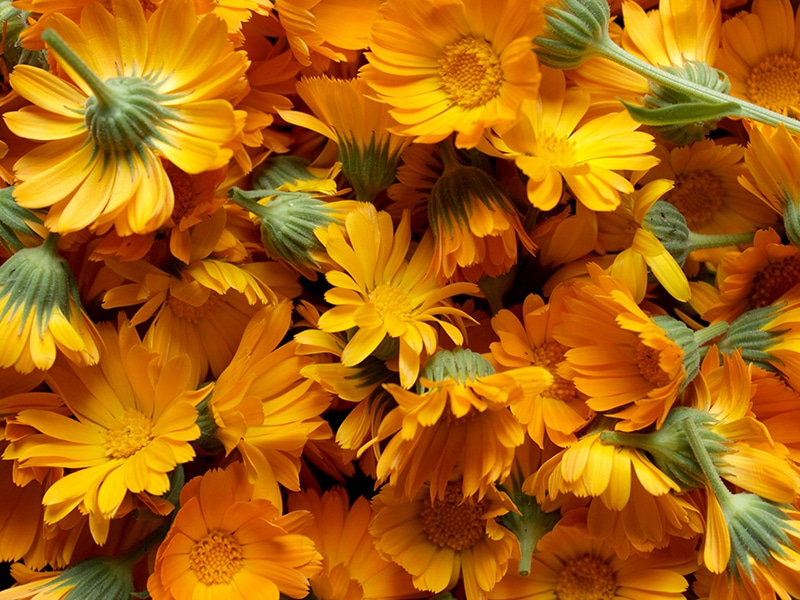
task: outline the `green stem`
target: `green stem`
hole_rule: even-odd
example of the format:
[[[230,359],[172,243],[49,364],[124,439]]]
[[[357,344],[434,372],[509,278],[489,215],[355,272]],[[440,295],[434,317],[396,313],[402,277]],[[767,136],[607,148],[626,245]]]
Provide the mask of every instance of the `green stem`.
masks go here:
[[[729,325],[726,321],[721,321],[694,332],[694,338],[699,348],[703,346],[713,339],[727,332]]]
[[[715,496],[723,510],[729,507],[731,500],[731,494],[723,482],[709,454],[706,450],[695,423],[691,418],[685,418],[681,421],[681,425],[693,454]]]
[[[82,78],[92,91],[100,106],[109,106],[113,104],[116,97],[103,80],[101,80],[63,40],[53,29],[48,29],[41,34],[41,38],[56,52],[61,59],[73,69]]]
[[[599,55],[623,66],[673,91],[678,90],[700,101],[712,104],[719,104],[733,102],[739,106],[739,112],[728,116],[733,116],[750,118],[774,126],[784,124],[791,133],[800,134],[800,122],[792,118],[780,114],[757,105],[705,87],[692,84],[681,78],[633,56],[615,44],[610,38],[607,37],[595,44],[595,48]]]
[[[459,160],[454,146],[452,140],[449,138],[443,141],[438,145],[445,172],[461,166],[461,162]]]
[[[714,248],[732,246],[752,243],[756,231],[733,234],[710,235],[691,232],[689,234],[688,242],[692,249],[695,250],[706,248]]]

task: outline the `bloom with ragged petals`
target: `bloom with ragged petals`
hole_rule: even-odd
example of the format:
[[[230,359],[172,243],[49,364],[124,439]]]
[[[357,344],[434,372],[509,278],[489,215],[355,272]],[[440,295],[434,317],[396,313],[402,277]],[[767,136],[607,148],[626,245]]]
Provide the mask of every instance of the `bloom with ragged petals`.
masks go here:
[[[318,230],[318,235],[330,258],[342,270],[332,269],[326,273],[326,278],[334,287],[325,294],[325,300],[335,306],[322,313],[318,327],[325,332],[355,331],[342,353],[341,362],[346,366],[355,366],[372,354],[386,338],[399,342],[399,370],[401,384],[408,389],[416,382],[422,356],[436,351],[438,336],[436,324],[458,345],[463,341],[463,335],[457,327],[439,316],[469,318],[462,310],[446,304],[445,300],[457,294],[476,294],[479,288],[473,283],[461,282],[442,286],[434,279],[427,276],[434,253],[432,236],[424,236],[411,257],[407,259],[411,236],[408,214],[404,216],[395,231],[389,214],[375,209],[372,204],[363,204],[348,214],[345,221],[346,238],[340,226],[332,224],[326,229]]]
[[[160,544],[156,557],[154,571],[148,580],[147,588],[153,600],[180,600],[203,597],[242,600],[253,598],[277,600],[284,595],[296,599],[305,598],[308,592],[308,578],[320,570],[320,557],[311,539],[301,532],[307,527],[310,515],[305,511],[295,511],[282,515],[269,501],[253,497],[253,485],[248,483],[244,465],[234,462],[225,469],[213,469],[187,483],[180,494],[180,508],[165,539]]]
[[[67,469],[67,474],[49,487],[43,498],[45,523],[57,523],[77,507],[89,514],[92,533],[97,543],[102,544],[108,532],[108,522],[115,517],[129,494],[163,495],[170,487],[168,473],[178,465],[189,461],[196,455],[190,443],[199,437],[196,405],[210,392],[212,385],[195,390],[188,356],[178,356],[159,368],[158,358],[143,345],[133,327],[123,320],[118,333],[110,323],[101,324],[100,331],[106,349],[96,366],[80,367],[61,359],[48,371],[47,382],[62,398],[73,417],[50,411],[32,409],[19,411],[14,422],[32,429],[30,435],[15,438],[4,453],[4,459],[17,461],[20,468],[46,467]]]
[[[198,20],[192,3],[185,0],[166,0],[147,21],[139,1],[115,0],[113,16],[98,2],[83,9],[80,26],[57,13],[48,19],[49,30],[43,34],[60,66],[75,84],[42,69],[19,64],[10,79],[15,90],[34,104],[3,116],[10,129],[18,135],[46,142],[19,159],[14,172],[21,182],[14,191],[20,205],[30,208],[50,207],[44,225],[56,232],[74,232],[87,227],[104,232],[113,226],[120,235],[151,232],[161,226],[174,211],[174,195],[160,157],[164,157],[187,173],[194,174],[224,166],[233,154],[229,144],[237,134],[237,118],[226,94],[239,93],[248,62],[244,53],[233,51],[224,21],[212,14]]]
[[[380,100],[392,106],[391,115],[401,124],[393,131],[417,138],[416,142],[435,143],[455,132],[457,147],[475,147],[485,128],[501,122],[511,122],[518,118],[521,99],[536,97],[539,80],[537,59],[532,50],[533,39],[544,26],[544,17],[539,2],[516,0],[497,5],[488,0],[413,0],[392,0],[383,4],[380,19],[373,23],[367,64],[360,72]]]
[[[575,87],[567,87],[563,72],[542,67],[542,81],[538,101],[527,101],[522,104],[520,120],[511,127],[496,128],[490,139],[497,152],[504,157],[512,159],[528,178],[527,188],[528,198],[533,206],[542,210],[550,210],[560,203],[565,183],[579,202],[596,211],[613,211],[620,203],[622,193],[633,193],[633,184],[618,171],[647,169],[658,163],[658,159],[648,154],[656,146],[651,135],[638,130],[639,124],[625,111],[606,113],[582,122],[591,104],[591,97],[587,92]]]

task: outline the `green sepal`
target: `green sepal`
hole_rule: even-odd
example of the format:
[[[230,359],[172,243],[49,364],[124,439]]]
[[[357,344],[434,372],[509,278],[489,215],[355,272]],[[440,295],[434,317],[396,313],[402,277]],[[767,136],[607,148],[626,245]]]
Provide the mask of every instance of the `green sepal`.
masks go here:
[[[467,348],[457,347],[452,350],[441,350],[432,355],[425,364],[420,375],[431,382],[438,382],[450,379],[463,384],[474,380],[479,377],[495,374],[495,368],[484,358],[479,354]],[[425,391],[424,387],[418,384],[421,394]]]
[[[342,164],[342,173],[354,189],[356,199],[365,202],[373,202],[378,194],[387,188],[394,182],[403,145],[397,146],[391,151],[392,142],[389,138],[380,143],[376,141],[375,132],[366,146],[357,142],[354,136],[349,138],[341,137],[338,141],[338,158]]]
[[[781,364],[780,360],[773,356],[769,351],[784,332],[767,330],[767,328],[778,312],[784,308],[785,303],[781,303],[762,307],[745,312],[731,323],[726,334],[718,343],[718,347],[721,352],[728,354],[740,350],[743,359],[747,362],[769,371],[775,371],[775,364]]]
[[[30,223],[42,224],[42,220],[37,214],[19,205],[13,196],[14,186],[0,188],[0,243],[10,254],[26,247],[19,238],[19,235],[38,237],[35,231],[30,227]]]

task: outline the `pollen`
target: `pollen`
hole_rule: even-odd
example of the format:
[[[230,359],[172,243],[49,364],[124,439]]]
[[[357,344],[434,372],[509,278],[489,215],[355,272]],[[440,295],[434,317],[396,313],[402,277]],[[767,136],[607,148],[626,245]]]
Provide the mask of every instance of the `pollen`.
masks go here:
[[[669,383],[669,375],[659,366],[659,351],[639,341],[635,348],[635,360],[641,375],[657,387],[663,387]]]
[[[612,569],[607,563],[591,555],[585,555],[567,563],[559,573],[556,589],[556,597],[560,600],[613,600],[617,587]]]
[[[751,300],[753,308],[763,307],[773,303],[800,282],[800,255],[794,255],[769,264],[753,278]]]
[[[195,543],[189,553],[189,565],[199,581],[205,585],[226,584],[230,582],[243,565],[243,557],[241,547],[231,534],[214,530]]]
[[[469,109],[484,105],[499,95],[503,80],[503,72],[500,59],[487,41],[473,37],[464,37],[447,45],[443,51],[443,55],[439,60],[439,74],[442,87],[454,104]]]
[[[710,222],[723,204],[724,192],[722,183],[716,175],[707,170],[696,170],[679,175],[674,182],[674,188],[666,195],[665,199],[675,206],[684,217],[690,230],[696,231],[704,225]]]
[[[196,323],[208,316],[214,307],[218,305],[222,300],[222,295],[211,292],[207,300],[203,303],[197,306],[192,305],[169,294],[167,300],[168,306],[177,317],[191,323]]]
[[[567,347],[554,341],[533,349],[532,364],[546,369],[553,375],[553,384],[542,394],[552,398],[556,398],[563,401],[568,401],[577,397],[577,390],[573,382],[560,376],[557,371],[559,365],[564,359],[564,354],[567,349]]]
[[[423,530],[428,540],[442,548],[446,547],[456,551],[461,551],[470,548],[485,537],[485,529],[486,523],[482,516],[485,511],[485,501],[475,502],[472,497],[465,498],[462,494],[460,483],[448,483],[443,499],[432,500],[426,496],[420,516],[423,524]]]
[[[563,136],[558,136],[548,133],[539,136],[537,140],[537,148],[536,155],[544,161],[554,167],[569,167],[575,165],[575,143],[567,137]]]
[[[173,221],[178,224],[185,215],[190,212],[193,207],[194,193],[192,185],[193,178],[190,174],[186,173],[170,162],[164,167],[173,190],[174,198],[174,208],[171,216]]]
[[[390,284],[383,284],[376,287],[369,295],[370,302],[375,308],[381,318],[385,320],[388,316],[400,320],[410,319],[412,316],[412,306],[406,293],[398,287]]]
[[[136,410],[128,410],[120,417],[116,418],[113,425],[107,432],[105,441],[106,453],[113,458],[127,458],[135,454],[146,446],[153,440],[151,419]]]
[[[752,70],[746,82],[748,99],[752,102],[766,108],[786,115],[792,107],[800,106],[800,63],[792,57],[786,54],[768,56],[756,67]]]

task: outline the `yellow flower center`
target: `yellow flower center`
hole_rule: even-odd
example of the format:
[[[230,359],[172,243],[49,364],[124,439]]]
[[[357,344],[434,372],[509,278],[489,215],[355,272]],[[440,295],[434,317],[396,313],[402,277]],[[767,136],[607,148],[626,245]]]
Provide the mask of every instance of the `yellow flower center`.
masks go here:
[[[550,133],[543,133],[537,137],[537,148],[536,155],[544,161],[553,166],[558,167],[563,167],[574,166],[575,162],[575,146],[573,141],[566,137],[554,135]]]
[[[635,348],[635,360],[641,375],[657,387],[663,387],[669,383],[669,376],[659,365],[659,351],[639,341]]]
[[[463,498],[460,483],[448,483],[444,498],[431,501],[429,496],[425,497],[420,515],[422,520],[424,533],[429,541],[443,548],[447,547],[459,551],[470,548],[485,537],[485,521],[482,517],[485,511],[485,501],[475,502],[473,497]]]
[[[222,295],[211,292],[208,299],[202,304],[198,306],[194,306],[169,294],[167,300],[167,304],[175,315],[181,319],[192,323],[196,323],[200,320],[207,317],[214,307],[216,307],[222,300]]]
[[[203,538],[194,544],[189,553],[189,560],[190,568],[200,582],[207,585],[226,584],[230,582],[235,574],[242,568],[243,564],[242,552],[240,546],[233,536],[227,533],[214,530],[209,533]]]
[[[615,597],[616,583],[612,569],[603,561],[591,555],[584,555],[583,557],[573,560],[566,564],[559,574],[556,589],[556,596],[558,600],[611,600]]]
[[[770,263],[754,277],[752,286],[751,301],[753,307],[758,308],[769,305],[779,298],[800,282],[800,255],[794,255],[775,262]]]
[[[723,187],[719,177],[706,170],[698,170],[679,175],[674,182],[674,188],[666,195],[665,199],[675,206],[685,218],[690,230],[695,230],[711,221],[723,203]]]
[[[386,317],[390,315],[397,319],[402,320],[410,319],[412,315],[412,306],[406,293],[401,289],[395,286],[388,284],[382,284],[374,289],[369,295],[370,302],[375,308],[381,318],[385,320]]]
[[[553,341],[547,343],[543,346],[535,348],[533,353],[532,364],[547,369],[553,376],[553,382],[544,394],[552,398],[556,398],[564,401],[568,401],[577,397],[577,390],[573,382],[560,376],[557,372],[557,367],[564,359],[564,354],[568,347]]]
[[[784,54],[767,56],[757,67],[752,70],[746,83],[748,88],[747,95],[750,101],[761,106],[786,115],[790,108],[800,105],[800,63],[791,56]]]
[[[497,96],[503,81],[503,73],[500,60],[489,43],[482,39],[471,37],[464,37],[444,47],[443,56],[439,59],[441,86],[454,103],[465,108],[473,108],[484,105]]]
[[[120,417],[116,418],[112,427],[107,431],[105,440],[106,454],[114,458],[127,458],[135,454],[146,446],[153,440],[151,419],[136,410],[128,410]]]

